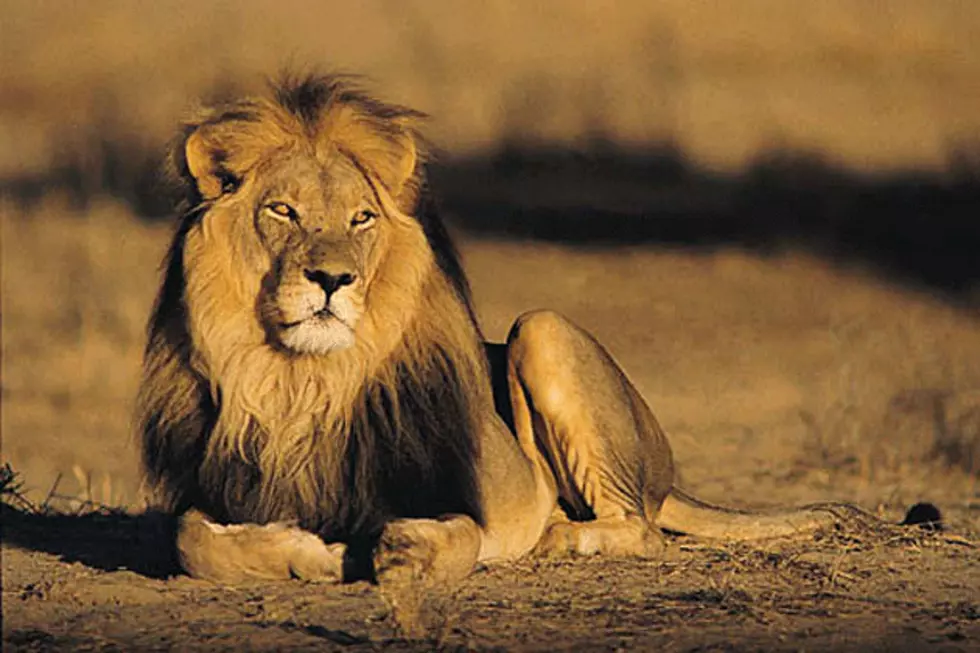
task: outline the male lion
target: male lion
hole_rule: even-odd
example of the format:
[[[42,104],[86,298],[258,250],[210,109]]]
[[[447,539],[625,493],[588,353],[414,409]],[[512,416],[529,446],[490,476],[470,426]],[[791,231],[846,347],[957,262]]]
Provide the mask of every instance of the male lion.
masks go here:
[[[165,277],[151,318],[139,404],[144,469],[162,507],[181,517],[176,543],[183,566],[193,576],[227,582],[256,578],[405,578],[437,583],[464,576],[479,561],[516,558],[530,551],[656,555],[663,547],[660,529],[724,538],[756,538],[791,533],[831,522],[840,503],[757,515],[708,506],[673,487],[674,471],[668,441],[646,404],[605,348],[559,314],[541,311],[520,316],[504,344],[484,344],[472,311],[469,288],[455,251],[427,196],[425,148],[417,131],[421,114],[369,98],[341,77],[313,77],[281,83],[268,95],[211,108],[187,124],[171,158],[188,200],[165,264]]]

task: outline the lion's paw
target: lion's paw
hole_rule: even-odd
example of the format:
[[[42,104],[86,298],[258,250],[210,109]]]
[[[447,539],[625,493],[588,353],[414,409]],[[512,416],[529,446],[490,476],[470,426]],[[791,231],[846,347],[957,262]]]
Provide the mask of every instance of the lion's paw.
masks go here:
[[[415,638],[423,636],[428,629],[424,607],[432,584],[432,572],[437,553],[430,534],[426,530],[424,522],[412,521],[395,521],[387,525],[374,553],[374,569],[383,597],[390,607],[395,623],[405,636]]]
[[[336,544],[328,545],[317,535],[286,522],[267,524],[238,524],[226,525],[215,523],[197,511],[191,511],[182,518],[178,538],[177,546],[182,566],[191,576],[216,582],[232,584],[252,579],[280,579],[295,577],[310,580],[341,580],[345,545]]]
[[[397,582],[402,583],[424,583],[435,562],[437,553],[433,540],[435,534],[428,532],[427,524],[418,519],[410,521],[394,521],[387,525],[375,551],[374,558],[374,566],[376,577],[381,584]]]
[[[338,543],[326,545],[320,537],[310,532],[295,528],[290,528],[286,534],[289,539],[287,546],[289,553],[288,561],[290,574],[294,577],[304,580],[315,581],[336,581],[342,579],[343,567],[343,561],[346,545]]]
[[[448,599],[458,581],[471,571],[479,553],[481,538],[480,529],[471,518],[459,515],[435,519],[409,519],[392,521],[387,524],[374,553],[374,569],[382,595],[389,605],[397,625],[407,636],[418,637],[445,619]]]

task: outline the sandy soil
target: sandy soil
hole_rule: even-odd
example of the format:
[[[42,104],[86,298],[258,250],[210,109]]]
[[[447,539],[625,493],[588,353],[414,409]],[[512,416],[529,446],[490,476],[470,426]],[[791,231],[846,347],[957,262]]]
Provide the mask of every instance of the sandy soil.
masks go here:
[[[418,641],[401,638],[377,589],[365,583],[341,586],[286,582],[226,588],[182,577],[156,578],[125,569],[101,570],[91,557],[69,563],[55,556],[9,547],[4,550],[4,650],[427,650],[436,647],[452,650],[748,650],[957,651],[976,650],[980,635],[976,550],[957,540],[922,534],[881,536],[834,534],[815,541],[770,543],[763,546],[726,546],[673,540],[663,562],[589,558],[554,561],[526,560],[476,572],[449,596],[432,597],[428,611],[429,636]],[[100,563],[114,559],[105,548],[118,547],[121,561],[139,526],[105,518],[87,529],[63,529],[50,551],[80,551],[102,546]],[[91,540],[79,542],[79,530]]]
[[[888,286],[860,272],[840,270],[796,253],[762,258],[733,251],[698,254],[639,248],[593,250],[464,238],[463,247],[487,334],[500,339],[517,313],[539,305],[560,309],[595,333],[616,355],[671,432],[684,485],[707,499],[754,507],[828,499],[853,500],[893,522],[915,501],[931,500],[945,512],[947,531],[844,529],[801,540],[735,546],[675,537],[661,562],[608,559],[529,560],[478,571],[450,595],[432,597],[427,613],[429,637],[410,641],[399,634],[377,589],[367,584],[337,586],[291,582],[224,588],[175,575],[167,541],[168,519],[138,514],[135,467],[125,424],[139,356],[141,322],[152,296],[155,258],[162,250],[166,230],[134,223],[111,205],[94,221],[49,209],[46,221],[4,221],[4,460],[13,464],[40,503],[58,471],[64,478],[54,501],[62,511],[78,511],[84,498],[131,509],[54,518],[3,511],[3,650],[367,650],[486,649],[569,650],[980,650],[980,514],[976,478],[934,454],[942,437],[971,437],[980,335],[973,315],[923,294]],[[71,284],[38,262],[39,244],[75,263]],[[72,466],[94,481],[87,489],[72,478]],[[77,334],[64,323],[64,312],[77,314]],[[105,245],[119,239],[128,244],[125,254]]]

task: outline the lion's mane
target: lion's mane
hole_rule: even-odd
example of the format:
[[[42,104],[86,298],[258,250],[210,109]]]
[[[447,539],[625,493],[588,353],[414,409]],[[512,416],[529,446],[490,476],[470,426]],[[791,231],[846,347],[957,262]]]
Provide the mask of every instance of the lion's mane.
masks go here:
[[[433,517],[447,513],[464,513],[482,521],[475,467],[482,406],[492,405],[482,343],[458,256],[429,198],[424,155],[419,157],[411,177],[397,195],[380,184],[394,133],[409,134],[421,154],[423,145],[415,130],[420,114],[371,99],[342,77],[310,77],[279,82],[269,95],[205,110],[187,123],[170,157],[183,189],[182,215],[164,263],[163,282],[149,321],[138,413],[145,476],[159,506],[178,514],[194,506],[220,522],[266,522],[291,518],[330,541],[375,536],[385,521],[394,517]],[[235,247],[247,247],[253,236],[250,217],[234,220],[226,233],[208,223],[212,205],[189,171],[183,154],[188,137],[205,127],[231,143],[216,155],[223,192],[234,193],[244,178],[261,174],[267,151],[300,139],[308,148],[341,143],[384,201],[386,209],[417,226],[394,233],[391,252],[370,286],[363,341],[348,350],[319,357],[289,355],[253,337],[258,331],[253,297],[243,295],[235,270]],[[356,126],[356,136],[337,128],[328,132],[315,126],[342,120]]]

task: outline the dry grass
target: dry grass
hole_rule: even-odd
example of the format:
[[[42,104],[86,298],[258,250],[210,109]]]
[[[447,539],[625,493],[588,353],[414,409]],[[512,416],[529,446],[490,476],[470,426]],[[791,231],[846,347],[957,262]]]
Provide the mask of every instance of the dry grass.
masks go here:
[[[767,148],[815,151],[852,166],[871,169],[946,166],[952,147],[980,141],[980,7],[967,0],[891,0],[886,3],[856,3],[849,0],[807,0],[790,6],[780,0],[747,0],[733,4],[668,0],[661,2],[543,2],[533,6],[501,0],[462,4],[447,0],[335,2],[281,0],[272,10],[267,2],[201,3],[188,0],[71,3],[43,0],[5,5],[0,40],[5,64],[1,71],[0,132],[8,146],[0,157],[0,175],[42,174],[71,154],[89,163],[92,176],[103,163],[103,137],[157,146],[170,135],[174,120],[192,98],[213,93],[213,89],[252,84],[287,63],[368,73],[390,96],[432,113],[437,142],[456,153],[492,147],[505,138],[572,145],[600,136],[638,145],[670,141],[695,161],[721,167],[738,167]]]
[[[140,226],[126,210],[108,201],[80,216],[52,198],[34,215],[25,216],[7,203],[0,205],[2,231],[3,371],[3,457],[24,473],[30,496],[43,496],[61,475],[59,493],[81,497],[96,478],[94,492],[109,485],[110,492],[98,500],[136,504],[135,452],[131,445],[130,424],[144,338],[143,329],[157,282],[156,269],[163,254],[166,228]]]

